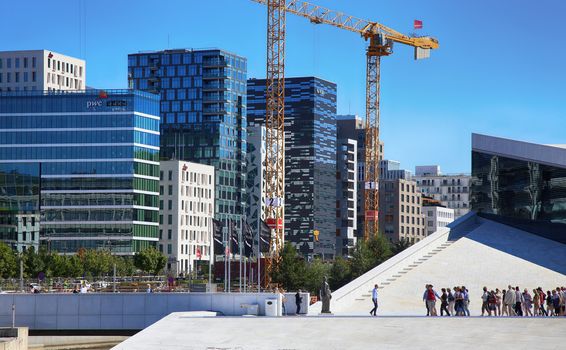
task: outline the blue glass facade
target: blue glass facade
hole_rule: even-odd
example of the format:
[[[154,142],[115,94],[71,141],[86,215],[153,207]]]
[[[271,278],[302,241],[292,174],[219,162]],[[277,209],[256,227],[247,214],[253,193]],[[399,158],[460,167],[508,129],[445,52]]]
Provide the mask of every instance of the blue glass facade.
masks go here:
[[[333,257],[336,251],[336,141],[337,136],[336,123],[336,84],[314,77],[298,77],[285,80],[285,204],[285,239],[290,241],[304,256],[321,255]],[[263,125],[265,121],[265,79],[249,79],[248,84],[248,121],[250,125]],[[319,241],[315,244],[313,234],[314,229],[319,230]]]
[[[160,110],[162,119],[161,134],[161,160],[175,159],[196,162],[214,166],[216,176],[215,217],[224,222],[224,228],[228,227],[227,220],[233,220],[239,228],[247,199],[246,188],[246,78],[247,62],[245,58],[220,50],[196,50],[180,49],[146,53],[130,54],[128,58],[128,75],[130,87],[161,94]]]
[[[39,243],[61,253],[74,253],[81,248],[106,248],[117,254],[131,254],[156,242],[158,238],[159,150],[159,96],[140,91],[124,90],[89,90],[78,92],[0,92],[0,238],[19,249]]]

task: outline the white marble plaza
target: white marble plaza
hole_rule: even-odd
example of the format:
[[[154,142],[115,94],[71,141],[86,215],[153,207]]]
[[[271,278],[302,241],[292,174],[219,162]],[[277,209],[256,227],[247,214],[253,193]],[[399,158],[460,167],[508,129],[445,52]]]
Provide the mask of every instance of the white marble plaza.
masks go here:
[[[289,317],[193,317],[185,313],[173,313],[113,348],[117,350],[170,349],[243,349],[434,349],[544,349],[564,349],[565,340],[566,318],[483,318],[479,317],[463,318],[389,317],[342,317],[338,316],[318,317],[293,316]]]

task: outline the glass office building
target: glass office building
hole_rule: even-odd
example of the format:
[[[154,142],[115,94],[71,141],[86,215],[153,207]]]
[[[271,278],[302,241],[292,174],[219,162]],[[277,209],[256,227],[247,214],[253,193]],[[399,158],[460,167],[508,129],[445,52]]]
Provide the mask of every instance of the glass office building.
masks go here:
[[[285,222],[285,239],[290,241],[304,256],[311,257],[317,255],[326,258],[333,258],[336,253],[336,142],[337,138],[336,119],[336,84],[314,77],[298,77],[285,80]],[[248,121],[250,125],[261,125],[265,123],[265,89],[266,81],[262,79],[249,79],[248,84]],[[315,243],[313,231],[319,230],[319,241]]]
[[[224,229],[228,229],[228,221],[233,221],[238,229],[245,213],[246,193],[246,76],[247,62],[245,58],[219,49],[205,50],[178,49],[134,54],[128,55],[128,75],[130,87],[161,94],[161,159],[166,160],[174,159],[195,162],[214,166],[216,175],[215,218],[224,222]]]
[[[74,92],[48,91],[0,92],[0,238],[19,250],[38,243],[60,253],[74,253],[81,248],[105,248],[116,254],[128,255],[154,244],[158,240],[159,152],[159,96],[144,92],[128,90],[89,90]]]
[[[566,145],[542,145],[475,134],[472,137],[472,172],[471,203],[472,209],[480,215],[548,238],[566,243]]]

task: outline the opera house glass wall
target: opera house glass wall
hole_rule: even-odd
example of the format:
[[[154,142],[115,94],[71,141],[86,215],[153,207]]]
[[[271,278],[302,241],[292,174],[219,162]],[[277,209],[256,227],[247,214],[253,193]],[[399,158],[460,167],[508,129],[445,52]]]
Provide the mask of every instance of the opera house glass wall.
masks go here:
[[[566,149],[560,146],[551,146],[531,144],[517,141],[486,137],[482,135],[474,135],[472,157],[472,172],[471,203],[472,209],[480,214],[507,224],[566,243],[566,166],[560,163],[566,159]]]
[[[18,250],[23,250],[30,246],[45,245],[51,250],[63,253],[74,253],[81,248],[108,248],[112,253],[129,255],[158,241],[159,151],[159,96],[134,90],[88,90],[78,92],[34,91],[0,92],[0,239]]]

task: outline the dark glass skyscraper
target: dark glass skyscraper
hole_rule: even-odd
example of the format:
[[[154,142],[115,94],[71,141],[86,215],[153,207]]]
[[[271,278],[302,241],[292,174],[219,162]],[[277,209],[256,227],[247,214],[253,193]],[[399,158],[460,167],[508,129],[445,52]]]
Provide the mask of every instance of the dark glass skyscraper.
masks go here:
[[[472,167],[471,208],[480,215],[566,244],[566,145],[542,145],[482,135],[472,134]]]
[[[305,256],[322,255],[326,258],[333,258],[336,252],[336,124],[336,84],[314,77],[299,77],[285,79],[286,96],[285,112],[285,239],[290,241]],[[249,79],[248,84],[248,121],[250,125],[265,124],[265,89],[266,81],[262,79]],[[319,241],[315,243],[313,231],[319,230]]]
[[[40,244],[60,253],[76,253],[79,248],[106,248],[117,254],[128,255],[154,244],[158,240],[159,138],[159,96],[139,91],[125,90],[88,90],[79,92],[33,91],[8,92],[0,93],[0,239],[20,250]]]
[[[240,219],[245,212],[246,192],[246,83],[246,59],[222,50],[200,50],[178,49],[128,55],[128,75],[130,87],[161,94],[161,160],[175,159],[207,164],[215,167],[216,181],[215,217],[225,222],[224,228],[228,228],[227,220],[233,220],[240,227]]]

